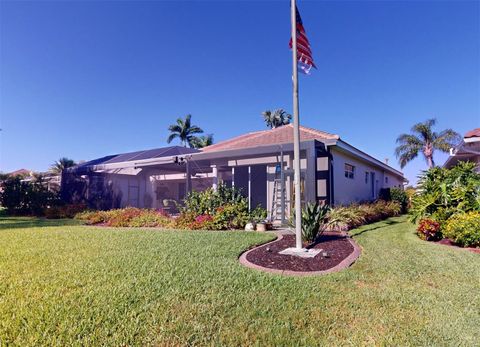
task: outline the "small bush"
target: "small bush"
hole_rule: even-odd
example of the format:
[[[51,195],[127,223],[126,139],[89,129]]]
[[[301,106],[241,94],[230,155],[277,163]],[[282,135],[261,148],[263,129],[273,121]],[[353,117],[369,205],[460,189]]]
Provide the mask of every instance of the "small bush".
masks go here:
[[[140,216],[142,214],[142,210],[138,208],[128,207],[129,208],[111,210],[107,212],[107,218],[106,225],[113,227],[129,227],[132,220],[133,219]]]
[[[173,225],[171,218],[162,211],[150,210],[143,210],[141,213],[135,216],[129,221],[128,226],[131,227],[161,227],[165,228],[170,227]]]
[[[265,209],[259,205],[257,207],[250,212],[250,221],[256,223],[264,222],[267,218],[268,213],[266,209]]]
[[[400,213],[406,213],[408,209],[409,202],[409,198],[405,190],[400,188],[391,188],[390,191],[390,195],[391,201],[396,202],[400,205]]]
[[[81,212],[87,210],[87,206],[84,204],[69,204],[61,206],[52,206],[44,209],[44,214],[47,219],[73,218]]]
[[[448,220],[444,229],[444,236],[449,238],[459,245],[466,247],[480,247],[480,212],[473,211],[467,213],[454,215]]]
[[[356,205],[333,207],[329,212],[327,217],[328,221],[328,228],[345,231],[358,227],[365,224],[369,224],[375,222],[391,217],[399,215],[401,212],[401,205],[397,202],[391,201],[387,202],[382,200],[376,201],[378,202]]]
[[[211,230],[215,229],[214,226],[214,222],[213,224],[214,219],[211,215],[205,214],[206,215],[201,215],[196,217],[193,222],[192,222],[188,225],[189,229],[196,230]]]
[[[246,198],[242,196],[239,190],[234,188],[230,188],[223,184],[219,184],[216,190],[209,188],[203,191],[194,191],[190,192],[184,202],[184,207],[181,208],[181,212],[193,213],[196,216],[207,214],[214,215],[217,209],[228,204],[246,203],[248,207],[248,202]]]
[[[108,216],[106,211],[85,211],[77,214],[74,218],[83,221],[87,224],[92,225],[104,223],[106,222]]]
[[[190,226],[194,223],[197,216],[194,215],[194,213],[183,211],[178,217],[174,219],[173,226],[173,227],[177,229],[186,230],[190,229]]]
[[[322,206],[317,203],[307,203],[302,209],[302,221],[301,225],[302,229],[302,237],[303,241],[309,242],[313,242],[318,236],[320,232],[321,234],[324,230],[323,226],[326,220],[327,215],[330,209],[326,204]],[[291,222],[292,226],[295,226],[295,214],[293,212]]]
[[[417,233],[420,238],[424,240],[430,241],[434,241],[439,240],[442,238],[442,234],[440,230],[440,225],[438,222],[431,219],[422,219],[419,224],[417,228]]]
[[[236,229],[243,229],[248,222],[249,222],[250,216],[248,212],[248,203],[245,201],[241,201],[234,204],[228,204],[217,209],[213,217],[213,225],[217,230]]]

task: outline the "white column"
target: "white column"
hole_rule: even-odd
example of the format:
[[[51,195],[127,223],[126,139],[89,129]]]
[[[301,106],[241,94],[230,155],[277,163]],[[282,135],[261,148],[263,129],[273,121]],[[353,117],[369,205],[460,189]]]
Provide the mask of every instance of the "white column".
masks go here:
[[[232,167],[232,187],[235,187],[235,167]]]
[[[191,175],[190,164],[188,160],[186,160],[186,194],[190,193],[192,189]]]
[[[215,192],[218,188],[218,169],[217,165],[213,165],[211,166],[212,170],[213,178],[213,182],[212,187]]]
[[[252,202],[251,195],[251,166],[248,166],[248,199],[249,211],[251,211],[251,206]]]

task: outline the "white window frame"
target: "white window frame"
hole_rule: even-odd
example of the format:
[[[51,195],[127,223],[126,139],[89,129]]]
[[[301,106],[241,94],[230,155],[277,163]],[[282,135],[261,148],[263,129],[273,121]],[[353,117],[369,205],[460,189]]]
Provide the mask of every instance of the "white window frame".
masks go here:
[[[345,178],[352,179],[356,178],[355,177],[355,166],[347,163],[345,163],[344,166],[344,172]]]

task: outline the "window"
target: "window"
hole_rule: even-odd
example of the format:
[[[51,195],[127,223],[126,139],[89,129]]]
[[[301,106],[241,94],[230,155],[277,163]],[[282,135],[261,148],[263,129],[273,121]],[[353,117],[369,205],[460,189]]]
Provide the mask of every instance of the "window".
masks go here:
[[[365,184],[368,184],[369,174],[369,172],[365,172]]]
[[[345,163],[345,177],[347,178],[354,179],[355,170],[355,166]]]
[[[385,183],[388,184],[388,177],[385,177]]]

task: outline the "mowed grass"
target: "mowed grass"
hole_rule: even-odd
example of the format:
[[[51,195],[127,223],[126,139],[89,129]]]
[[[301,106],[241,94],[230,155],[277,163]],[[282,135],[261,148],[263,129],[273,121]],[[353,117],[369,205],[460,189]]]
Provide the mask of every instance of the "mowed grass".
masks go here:
[[[354,230],[352,234],[363,250],[360,259],[349,269],[322,277],[296,278],[267,274],[242,267],[236,259],[245,248],[272,238],[269,234],[238,232],[194,232],[100,228],[66,224],[62,221],[51,222],[21,218],[0,220],[0,345],[117,346],[132,345],[307,345],[455,345],[480,346],[480,255],[465,251],[420,241],[403,216]]]

